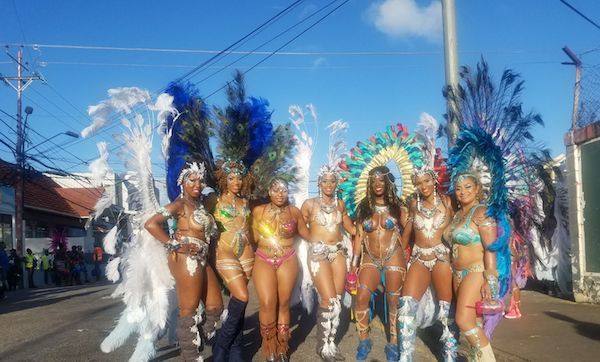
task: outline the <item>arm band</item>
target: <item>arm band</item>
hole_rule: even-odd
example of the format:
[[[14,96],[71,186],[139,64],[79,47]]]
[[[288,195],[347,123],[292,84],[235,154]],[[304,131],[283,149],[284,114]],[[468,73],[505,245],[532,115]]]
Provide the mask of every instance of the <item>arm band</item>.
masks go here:
[[[157,210],[157,214],[159,214],[166,218],[170,218],[172,215],[169,210],[168,211],[165,207],[161,207]]]

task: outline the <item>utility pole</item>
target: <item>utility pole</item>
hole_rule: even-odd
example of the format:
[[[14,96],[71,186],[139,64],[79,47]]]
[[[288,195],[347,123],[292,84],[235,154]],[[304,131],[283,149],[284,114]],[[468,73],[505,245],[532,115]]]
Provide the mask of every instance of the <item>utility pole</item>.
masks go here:
[[[14,89],[17,93],[17,131],[16,154],[16,161],[18,169],[17,178],[15,186],[15,214],[16,246],[17,253],[21,256],[25,255],[24,250],[23,212],[24,206],[24,192],[25,170],[24,136],[25,130],[22,121],[22,92],[35,80],[42,80],[39,76],[35,75],[31,76],[22,76],[22,68],[29,72],[29,69],[23,65],[22,58],[22,47],[20,47],[16,59],[7,51],[8,56],[17,63],[17,76],[0,77],[3,81]],[[12,83],[16,80],[16,84]]]
[[[575,65],[576,72],[575,76],[576,76],[574,88],[574,100],[572,114],[572,125],[571,129],[574,130],[577,128],[577,118],[579,105],[580,83],[581,75],[581,71],[582,61],[566,46],[562,48],[562,49],[571,60],[573,62],[564,62],[561,64],[570,65]]]
[[[452,92],[455,96],[458,89],[458,64],[457,41],[455,6],[455,0],[442,0],[443,31],[444,35],[445,76],[446,85]],[[447,126],[448,146],[450,148],[455,144],[458,133],[458,104],[454,101],[456,97],[447,97],[447,106],[448,122]]]

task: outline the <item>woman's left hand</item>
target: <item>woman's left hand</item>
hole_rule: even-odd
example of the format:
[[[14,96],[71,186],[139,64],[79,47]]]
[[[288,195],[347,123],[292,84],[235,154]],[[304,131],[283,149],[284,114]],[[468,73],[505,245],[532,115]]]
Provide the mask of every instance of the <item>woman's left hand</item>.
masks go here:
[[[492,296],[491,289],[486,279],[483,284],[481,288],[481,295],[483,300],[493,299],[492,298]]]

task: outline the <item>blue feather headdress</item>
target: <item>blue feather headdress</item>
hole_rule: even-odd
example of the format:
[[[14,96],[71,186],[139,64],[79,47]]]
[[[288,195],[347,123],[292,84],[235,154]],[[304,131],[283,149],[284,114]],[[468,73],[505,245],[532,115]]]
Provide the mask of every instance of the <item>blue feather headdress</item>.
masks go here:
[[[173,104],[179,113],[178,117],[169,117],[163,127],[170,133],[166,147],[166,178],[168,198],[173,202],[180,194],[181,190],[177,183],[180,174],[187,162],[194,162],[203,163],[206,167],[205,181],[209,185],[214,185],[214,177],[212,173],[213,158],[209,142],[212,125],[208,108],[198,94],[197,90],[192,83],[170,83],[165,92],[173,97]]]

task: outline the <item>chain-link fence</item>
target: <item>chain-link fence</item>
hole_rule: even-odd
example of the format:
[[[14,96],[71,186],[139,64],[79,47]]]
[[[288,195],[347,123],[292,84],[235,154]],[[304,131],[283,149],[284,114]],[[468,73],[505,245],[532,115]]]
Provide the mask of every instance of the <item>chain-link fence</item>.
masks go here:
[[[592,123],[600,120],[600,64],[596,65],[587,65],[583,64],[581,69],[580,90],[576,127],[578,128],[582,128]]]

